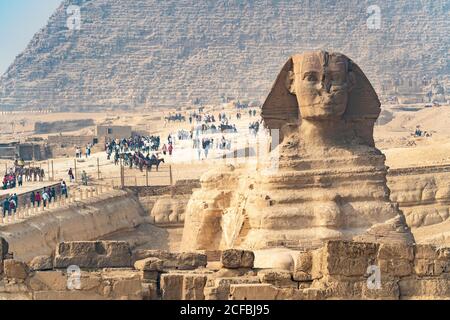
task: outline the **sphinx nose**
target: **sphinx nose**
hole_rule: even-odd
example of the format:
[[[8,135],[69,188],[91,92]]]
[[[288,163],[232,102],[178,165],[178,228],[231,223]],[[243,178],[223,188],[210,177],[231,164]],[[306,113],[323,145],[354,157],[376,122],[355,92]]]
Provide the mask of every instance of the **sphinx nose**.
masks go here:
[[[328,93],[330,93],[331,89],[331,80],[325,75],[323,75],[321,83],[322,83],[322,89],[326,91]]]

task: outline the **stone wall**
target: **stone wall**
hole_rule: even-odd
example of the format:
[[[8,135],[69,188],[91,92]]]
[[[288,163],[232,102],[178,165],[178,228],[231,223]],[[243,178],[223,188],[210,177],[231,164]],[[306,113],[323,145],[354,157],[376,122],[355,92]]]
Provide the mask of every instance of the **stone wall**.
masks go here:
[[[443,245],[450,245],[450,205],[450,166],[423,167],[391,170],[388,176],[388,184],[391,190],[391,199],[399,204],[406,217],[408,225],[411,227],[417,242],[424,243],[431,243]]]
[[[414,246],[348,242],[342,241],[329,241],[321,248],[305,252],[291,251],[294,264],[277,269],[254,268],[256,252],[232,249],[221,252],[221,263],[207,262],[208,255],[200,253],[174,253],[156,250],[139,250],[132,252],[126,242],[111,241],[59,243],[54,256],[38,256],[28,264],[22,263],[4,253],[2,260],[3,272],[0,272],[0,298],[13,299],[103,299],[192,300],[216,299],[225,300],[306,300],[345,299],[450,299],[450,248],[438,248],[431,245],[418,245]],[[381,283],[369,281],[379,270]],[[79,267],[74,275],[68,265]]]
[[[94,119],[82,119],[80,120],[54,121],[52,122],[35,122],[34,129],[35,133],[40,134],[56,133],[61,132],[65,132],[76,131],[94,125]]]

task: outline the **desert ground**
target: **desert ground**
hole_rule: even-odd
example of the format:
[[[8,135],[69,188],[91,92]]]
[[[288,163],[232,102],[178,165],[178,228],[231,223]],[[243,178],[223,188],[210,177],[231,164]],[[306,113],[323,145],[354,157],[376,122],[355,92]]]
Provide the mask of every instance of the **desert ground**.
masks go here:
[[[376,125],[374,133],[376,145],[386,156],[388,166],[392,168],[399,168],[450,164],[450,108],[446,106],[419,109],[415,111],[402,111],[399,106],[387,105],[382,108],[389,111],[393,114],[392,120],[383,125]],[[155,111],[141,110],[136,112],[102,113],[49,113],[41,114],[27,113],[9,114],[0,120],[0,134],[3,141],[19,140],[23,142],[27,139],[37,137],[46,139],[49,134],[33,134],[34,123],[40,121],[47,122],[82,119],[93,119],[96,124],[131,125],[134,131],[143,132],[149,135],[159,135],[164,143],[169,134],[176,134],[179,129],[190,130],[194,127],[187,122],[165,122],[163,118],[169,114],[179,112],[174,110]],[[215,165],[214,155],[205,160],[199,161],[189,142],[181,141],[176,142],[173,157],[166,157],[166,165],[172,164],[173,175],[175,180],[180,179],[197,178],[210,167]],[[98,146],[90,158],[79,161],[78,166],[79,171],[84,170],[94,178],[98,178],[97,157],[100,162],[101,177],[110,179],[119,175],[119,169],[106,159],[106,155],[102,150],[102,146]],[[249,117],[244,109],[242,119],[236,120],[236,110],[230,107],[214,107],[206,108],[205,113],[210,113],[217,115],[220,110],[231,116],[231,123],[235,123],[238,129],[239,141],[245,141],[248,137],[248,124],[259,118]],[[55,179],[66,179],[67,170],[74,165],[74,148],[67,148],[67,157],[53,159]],[[93,135],[96,127],[87,127],[73,132],[64,132],[63,135]],[[432,135],[428,137],[414,137],[413,134],[417,126]],[[12,161],[0,160],[0,167],[10,166]],[[36,164],[46,169],[50,168],[47,160]],[[158,183],[158,175],[154,174],[152,183]],[[127,176],[133,176],[132,172],[127,171]],[[184,114],[189,114],[189,111],[180,111]],[[220,138],[221,134],[216,134],[216,138]]]

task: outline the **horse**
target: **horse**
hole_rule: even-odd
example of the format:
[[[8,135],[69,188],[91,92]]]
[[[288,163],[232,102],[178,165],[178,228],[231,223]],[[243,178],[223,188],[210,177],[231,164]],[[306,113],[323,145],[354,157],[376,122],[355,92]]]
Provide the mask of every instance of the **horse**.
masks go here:
[[[152,170],[152,166],[155,165],[156,167],[156,171],[160,170],[159,169],[159,165],[160,167],[161,162],[164,163],[165,163],[164,159],[150,159],[149,161],[148,159],[147,166],[149,167],[150,171]]]

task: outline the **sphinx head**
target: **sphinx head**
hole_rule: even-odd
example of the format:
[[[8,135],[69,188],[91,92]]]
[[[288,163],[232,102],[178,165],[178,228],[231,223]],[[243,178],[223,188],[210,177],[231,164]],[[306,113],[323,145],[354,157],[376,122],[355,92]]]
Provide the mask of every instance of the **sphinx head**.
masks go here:
[[[340,54],[331,54],[322,51],[318,52],[310,52],[300,55],[293,56],[293,70],[288,73],[287,84],[289,91],[296,96],[302,118],[308,120],[325,120],[342,117],[347,108],[350,92],[355,84],[355,77],[351,68],[351,61],[346,57]]]
[[[272,89],[263,106],[262,116],[268,129],[290,130],[301,123],[302,119],[314,122],[339,119],[347,123],[347,128],[363,139],[369,144],[373,144],[373,126],[380,112],[380,103],[375,91],[362,71],[353,61],[343,54],[320,51],[314,51],[295,55],[288,59],[278,76]]]

